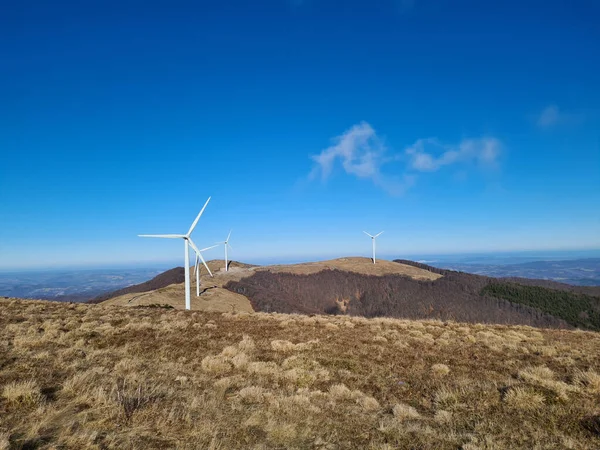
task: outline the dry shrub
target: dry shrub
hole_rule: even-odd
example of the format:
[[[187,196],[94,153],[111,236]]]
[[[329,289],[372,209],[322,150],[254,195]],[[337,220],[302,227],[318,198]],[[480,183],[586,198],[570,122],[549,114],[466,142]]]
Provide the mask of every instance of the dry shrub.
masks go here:
[[[534,410],[543,407],[545,400],[544,396],[531,390],[526,389],[522,387],[513,387],[508,391],[504,397],[504,401],[513,408],[521,410]]]
[[[373,337],[372,341],[376,343],[387,343],[388,341],[389,340],[385,337],[380,335],[377,335]]]
[[[452,413],[448,411],[443,410],[439,410],[437,411],[436,411],[434,416],[434,420],[438,423],[446,425],[450,424],[452,421]]]
[[[519,378],[531,384],[543,387],[555,393],[558,398],[564,401],[568,400],[568,393],[577,391],[579,387],[570,385],[561,381],[556,381],[554,372],[546,366],[532,366],[519,371]]]
[[[226,357],[231,358],[235,357],[240,351],[240,349],[236,346],[227,346],[222,350],[221,355]]]
[[[273,362],[256,361],[254,362],[250,362],[246,367],[246,371],[250,374],[256,375],[260,377],[264,377],[268,379],[276,378],[279,372],[277,364]]]
[[[150,386],[133,382],[124,378],[118,378],[113,388],[112,395],[113,400],[120,406],[125,422],[129,423],[134,413],[147,405],[156,401],[162,397],[160,390],[160,386]]]
[[[26,380],[28,381],[14,382],[5,385],[2,392],[2,396],[10,406],[34,406],[40,404],[43,398],[39,386],[35,380]]]
[[[216,375],[220,375],[225,374],[231,371],[233,366],[231,362],[225,357],[221,355],[215,356],[206,356],[201,362],[201,366],[204,371],[208,373]]]
[[[275,341],[271,341],[271,348],[275,351],[286,353],[295,351],[296,345],[289,341],[285,340],[273,340]]]
[[[556,356],[558,352],[557,351],[556,347],[552,346],[547,346],[535,344],[529,346],[528,349],[531,353],[537,354],[546,357],[552,357]]]
[[[79,395],[87,388],[91,385],[95,384],[96,373],[93,371],[86,371],[77,373],[63,383],[61,392],[70,395],[75,396]]]
[[[254,341],[250,336],[246,335],[244,335],[242,339],[237,345],[241,352],[242,351],[246,353],[250,353],[254,351],[256,347],[256,345]]]
[[[6,432],[0,432],[0,450],[9,450],[10,448],[10,442],[9,437],[10,439],[10,434]]]
[[[361,396],[357,398],[356,402],[366,411],[375,411],[379,409],[380,409],[380,405],[378,401],[374,398],[366,395],[361,395]]]
[[[267,392],[264,388],[257,386],[249,386],[240,390],[238,393],[239,398],[245,403],[250,404],[262,403],[265,399],[265,395]]]
[[[452,389],[445,387],[441,387],[436,393],[434,397],[434,402],[438,410],[439,409],[449,410],[452,411],[458,409],[462,406],[460,399],[464,392],[462,389]]]
[[[392,409],[394,417],[400,422],[411,419],[419,419],[421,416],[414,407],[401,403],[394,405],[393,409]]]
[[[435,364],[431,366],[431,372],[433,376],[440,378],[444,377],[450,373],[450,369],[447,365],[443,364]]]
[[[600,375],[592,370],[585,371],[578,370],[575,374],[574,378],[576,382],[580,385],[587,391],[593,394],[600,394]]]
[[[231,362],[234,366],[237,369],[241,370],[245,369],[250,361],[250,358],[244,353],[239,353],[232,358],[231,357]]]
[[[283,423],[270,419],[265,426],[264,430],[266,431],[269,442],[282,447],[289,447],[295,440],[298,434],[296,426],[294,423]]]
[[[335,400],[347,400],[352,398],[352,393],[350,389],[346,385],[342,384],[334,384],[329,389],[329,396]]]
[[[275,351],[285,353],[289,353],[295,351],[303,351],[311,348],[314,344],[318,343],[318,340],[314,340],[303,343],[293,344],[292,342],[285,340],[275,340],[271,342],[271,348]]]

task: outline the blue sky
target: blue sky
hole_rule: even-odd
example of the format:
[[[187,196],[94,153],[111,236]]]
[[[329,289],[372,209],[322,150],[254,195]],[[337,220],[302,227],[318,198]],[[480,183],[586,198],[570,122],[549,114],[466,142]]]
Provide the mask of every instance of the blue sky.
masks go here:
[[[395,258],[413,254],[559,249],[599,249],[600,240],[600,3],[592,1],[498,2],[429,0],[377,1],[278,0],[259,2],[134,2],[26,1],[3,4],[0,28],[0,269],[69,265],[101,265],[177,261],[183,256],[180,242],[140,239],[138,233],[184,233],[210,194],[211,201],[193,236],[200,246],[224,239],[231,227],[235,260],[286,260],[370,254],[370,240],[361,233],[385,231],[378,243],[382,253]],[[206,257],[222,256],[215,250]]]

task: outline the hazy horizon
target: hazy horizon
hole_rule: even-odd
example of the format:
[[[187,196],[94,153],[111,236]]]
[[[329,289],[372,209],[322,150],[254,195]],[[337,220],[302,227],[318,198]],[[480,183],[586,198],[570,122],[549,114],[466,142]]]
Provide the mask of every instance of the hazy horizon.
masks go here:
[[[433,265],[437,262],[461,262],[468,261],[473,264],[477,264],[474,260],[480,259],[482,264],[487,264],[497,261],[516,261],[507,263],[499,262],[497,264],[510,264],[518,262],[539,261],[553,261],[595,258],[600,258],[600,249],[583,249],[565,250],[559,249],[557,250],[533,250],[482,252],[443,253],[394,254],[383,251],[377,253],[379,259],[406,259]],[[57,266],[0,267],[0,274],[68,271],[86,271],[152,269],[160,269],[165,270],[183,266],[182,261],[174,259],[161,261],[140,261],[106,264],[80,264]],[[252,264],[262,265],[291,264],[355,256],[370,257],[370,251],[364,251],[359,254],[311,256],[267,257],[240,259],[231,254],[231,260]],[[206,254],[206,260],[223,259],[223,255],[212,254]]]

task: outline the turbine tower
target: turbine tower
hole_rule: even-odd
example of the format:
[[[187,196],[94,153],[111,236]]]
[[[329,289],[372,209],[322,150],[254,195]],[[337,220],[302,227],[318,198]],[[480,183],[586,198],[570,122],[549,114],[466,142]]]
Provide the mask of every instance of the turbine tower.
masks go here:
[[[187,234],[176,234],[154,235],[139,235],[137,236],[142,237],[176,239],[180,238],[184,240],[184,254],[185,262],[184,266],[185,276],[185,306],[186,310],[191,310],[190,285],[189,260],[189,244],[200,257],[210,274],[210,270],[196,246],[191,239],[191,235],[205,209],[211,198],[210,196],[192,224]]]
[[[371,235],[365,231],[363,231],[366,235],[370,237],[372,241],[372,251],[373,255],[372,260],[374,265],[376,261],[376,238],[381,235],[384,231],[381,232],[373,236],[374,235]]]
[[[232,230],[231,229],[225,241],[215,243],[218,244],[223,244],[225,248],[225,270],[227,273],[228,269],[228,248],[231,249],[233,248],[229,245],[229,241],[231,234]]]
[[[196,286],[197,296],[200,296],[200,269],[199,264],[201,260],[205,265],[211,277],[214,276],[206,264],[202,256],[201,252],[203,252],[211,249],[217,247],[217,245],[213,245],[213,246],[198,250],[195,249],[193,245],[192,246],[196,254],[195,267]]]

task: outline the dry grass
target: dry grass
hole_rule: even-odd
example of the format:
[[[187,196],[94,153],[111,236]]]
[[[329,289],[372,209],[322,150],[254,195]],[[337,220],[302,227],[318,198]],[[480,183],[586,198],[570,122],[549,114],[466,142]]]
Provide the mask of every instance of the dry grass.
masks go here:
[[[362,448],[381,449],[413,448],[428,449],[557,448],[600,449],[599,411],[600,377],[600,334],[515,327],[337,316],[187,312],[149,308],[73,305],[31,301],[0,300],[0,449],[41,448],[47,449],[200,448],[227,449],[313,448],[326,449]]]
[[[357,257],[347,257],[330,260],[288,265],[277,265],[257,267],[253,270],[266,270],[277,273],[280,272],[300,274],[311,274],[319,272],[323,270],[337,270],[353,272],[368,275],[388,275],[392,274],[405,275],[418,280],[434,280],[440,278],[441,275],[422,269],[412,266],[381,259],[377,259],[377,264],[372,264],[371,258]]]
[[[5,385],[2,392],[2,397],[8,405],[13,407],[30,406],[34,406],[41,402],[42,398],[39,387],[36,381],[32,380],[21,382],[12,382]]]

